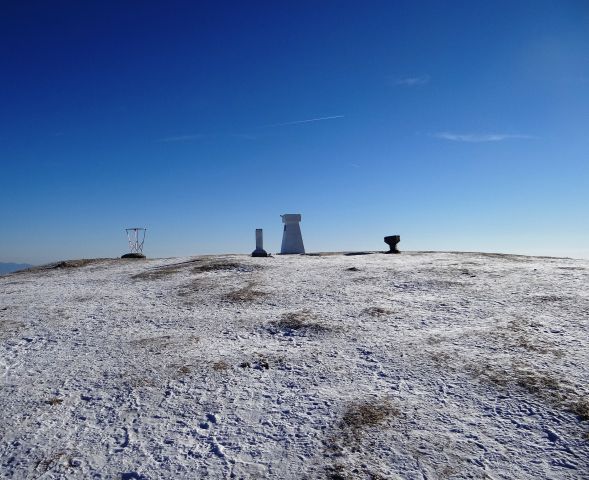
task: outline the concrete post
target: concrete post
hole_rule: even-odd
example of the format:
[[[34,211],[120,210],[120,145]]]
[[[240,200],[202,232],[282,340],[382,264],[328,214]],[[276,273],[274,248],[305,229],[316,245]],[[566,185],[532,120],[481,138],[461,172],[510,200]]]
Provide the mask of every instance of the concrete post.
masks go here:
[[[268,256],[267,252],[263,249],[263,230],[261,229],[256,229],[255,233],[256,243],[256,248],[252,254],[253,257],[266,257]]]
[[[281,254],[304,254],[305,251],[300,227],[301,215],[299,214],[286,214],[281,215],[284,226],[283,236],[281,250]]]

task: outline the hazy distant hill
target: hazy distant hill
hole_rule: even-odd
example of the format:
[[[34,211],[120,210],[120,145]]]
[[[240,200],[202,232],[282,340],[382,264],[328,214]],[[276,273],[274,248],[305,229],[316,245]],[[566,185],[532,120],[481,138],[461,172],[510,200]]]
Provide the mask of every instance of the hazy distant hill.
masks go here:
[[[0,275],[28,268],[29,268],[33,265],[28,264],[6,263],[0,263]]]

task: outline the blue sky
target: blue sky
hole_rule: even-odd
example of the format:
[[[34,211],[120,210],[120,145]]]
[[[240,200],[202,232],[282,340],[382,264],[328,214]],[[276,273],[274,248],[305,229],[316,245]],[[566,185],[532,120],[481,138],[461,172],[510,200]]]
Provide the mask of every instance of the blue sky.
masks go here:
[[[302,213],[302,232],[308,251],[384,249],[383,235],[401,234],[400,249],[490,251],[589,258],[589,4],[585,1],[535,1],[199,2],[161,1],[5,2],[0,20],[0,167],[0,260],[37,263],[66,258],[117,256],[125,252],[124,226],[148,226],[145,250],[149,257],[253,251],[255,228],[264,228],[266,250],[279,251],[282,229],[280,213]]]

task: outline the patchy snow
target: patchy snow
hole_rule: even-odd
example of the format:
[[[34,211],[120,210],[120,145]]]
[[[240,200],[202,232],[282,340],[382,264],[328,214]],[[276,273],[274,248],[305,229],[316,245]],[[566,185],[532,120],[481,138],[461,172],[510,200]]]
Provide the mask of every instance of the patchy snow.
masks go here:
[[[391,479],[482,478],[495,479],[588,478],[589,469],[589,261],[487,254],[418,252],[395,254],[254,257],[235,255],[137,261],[105,260],[61,264],[52,269],[39,269],[0,277],[0,478],[162,478]]]

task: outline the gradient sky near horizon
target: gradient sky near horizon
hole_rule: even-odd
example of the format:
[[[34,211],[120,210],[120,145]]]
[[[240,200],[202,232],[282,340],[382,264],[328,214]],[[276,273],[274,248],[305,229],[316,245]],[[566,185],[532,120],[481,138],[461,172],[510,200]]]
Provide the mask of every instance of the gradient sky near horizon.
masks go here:
[[[39,263],[68,258],[119,256],[126,251],[125,226],[147,226],[145,253],[153,257],[253,251],[255,228],[264,228],[266,250],[278,252],[282,233],[280,213],[302,213],[302,233],[308,251],[384,249],[383,235],[401,234],[401,250],[456,250],[589,257],[589,3],[585,1],[454,1],[196,2],[164,1],[107,1],[3,2],[0,23],[0,261]]]

